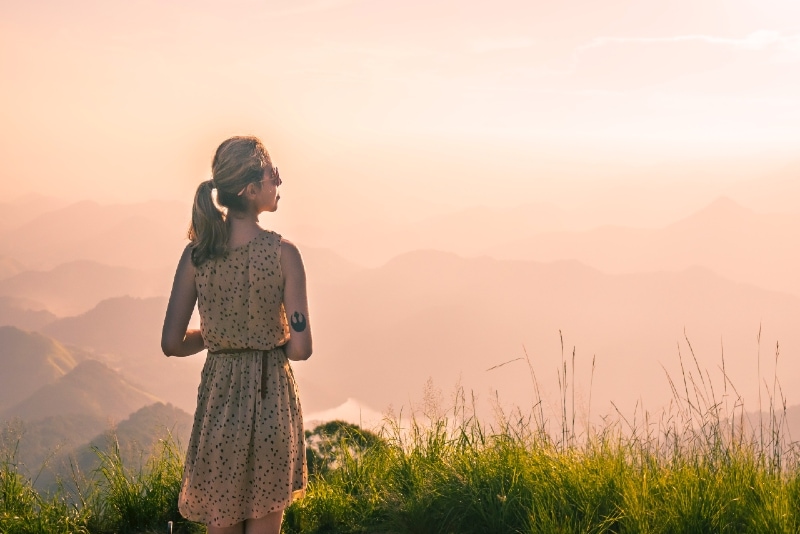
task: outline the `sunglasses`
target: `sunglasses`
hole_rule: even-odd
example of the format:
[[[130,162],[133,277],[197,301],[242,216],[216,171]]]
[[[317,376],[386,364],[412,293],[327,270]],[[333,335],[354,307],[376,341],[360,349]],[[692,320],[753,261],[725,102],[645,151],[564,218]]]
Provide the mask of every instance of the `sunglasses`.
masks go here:
[[[278,167],[273,167],[272,169],[271,176],[267,178],[263,178],[259,181],[253,183],[262,183],[267,180],[276,187],[280,186],[282,183],[279,172]],[[239,196],[243,195],[245,191],[247,186],[246,186],[236,195]]]

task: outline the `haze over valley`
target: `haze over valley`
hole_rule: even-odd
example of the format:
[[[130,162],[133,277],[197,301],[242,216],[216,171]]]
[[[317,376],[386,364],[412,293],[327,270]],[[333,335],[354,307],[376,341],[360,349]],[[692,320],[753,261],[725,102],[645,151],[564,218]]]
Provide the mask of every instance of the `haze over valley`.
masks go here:
[[[447,395],[458,385],[475,395],[487,415],[493,405],[525,407],[536,403],[536,386],[554,411],[559,399],[558,371],[564,358],[574,368],[574,387],[586,418],[611,413],[614,406],[630,409],[640,404],[656,412],[673,397],[666,376],[678,377],[694,351],[698,367],[721,386],[723,358],[727,376],[748,405],[758,398],[757,370],[765,377],[774,376],[778,343],[777,375],[787,402],[796,404],[798,368],[800,293],[795,276],[800,264],[793,248],[769,245],[773,236],[786,243],[800,238],[800,216],[795,213],[759,213],[722,196],[695,213],[660,228],[610,226],[558,231],[532,223],[542,214],[527,205],[511,210],[464,209],[403,227],[378,221],[338,243],[361,242],[367,256],[374,241],[377,245],[369,268],[332,248],[307,247],[298,241],[306,263],[316,342],[314,359],[294,364],[307,414],[321,413],[354,401],[375,423],[381,413],[417,402],[428,379]],[[2,407],[6,419],[40,420],[46,417],[83,414],[117,421],[152,402],[166,402],[192,414],[203,354],[187,358],[164,358],[160,351],[160,334],[174,263],[184,245],[189,206],[176,203],[155,210],[152,203],[117,205],[81,202],[65,205],[16,226],[8,225],[0,237],[0,254],[15,266],[0,278],[0,318],[13,341],[4,342],[4,389],[10,396]],[[78,390],[92,376],[100,383],[119,381],[110,391]],[[62,230],[84,227],[92,219],[88,238]],[[427,237],[415,250],[409,237],[416,234]],[[53,226],[52,237],[40,231],[46,220]],[[109,404],[106,395],[122,398]],[[392,258],[380,264],[382,254]]]

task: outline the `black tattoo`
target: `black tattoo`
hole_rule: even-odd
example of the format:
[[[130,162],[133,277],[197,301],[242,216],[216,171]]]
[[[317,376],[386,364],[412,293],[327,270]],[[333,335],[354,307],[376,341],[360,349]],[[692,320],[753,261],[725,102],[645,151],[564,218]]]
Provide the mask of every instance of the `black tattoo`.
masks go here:
[[[304,314],[298,312],[294,312],[291,317],[291,325],[293,330],[297,332],[301,332],[305,330],[307,325],[307,322]]]

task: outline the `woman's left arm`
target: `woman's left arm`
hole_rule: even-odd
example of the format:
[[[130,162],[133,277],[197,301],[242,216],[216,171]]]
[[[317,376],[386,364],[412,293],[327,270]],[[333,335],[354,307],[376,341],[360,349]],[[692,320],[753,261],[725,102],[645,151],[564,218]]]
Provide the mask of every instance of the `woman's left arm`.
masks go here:
[[[161,342],[162,350],[166,356],[188,356],[201,351],[205,348],[205,343],[199,330],[189,330],[188,326],[197,300],[197,295],[195,283],[195,268],[191,260],[191,247],[187,245],[180,259],[176,272],[163,326]]]
[[[284,306],[290,329],[290,337],[284,347],[288,360],[307,360],[313,352],[311,329],[308,307],[305,272],[302,258],[296,246],[287,240],[282,240],[280,265],[284,276]]]

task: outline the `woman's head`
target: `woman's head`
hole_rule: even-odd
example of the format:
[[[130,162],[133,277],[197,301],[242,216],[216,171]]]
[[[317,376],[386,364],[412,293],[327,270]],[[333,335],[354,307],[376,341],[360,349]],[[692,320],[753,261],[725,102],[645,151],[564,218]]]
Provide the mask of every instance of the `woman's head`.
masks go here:
[[[278,197],[277,190],[280,180],[277,169],[273,168],[268,152],[262,143],[254,136],[237,136],[226,140],[218,147],[212,162],[212,179],[201,183],[196,192],[192,214],[192,221],[188,235],[193,247],[192,258],[194,265],[200,265],[205,261],[225,254],[228,240],[227,215],[218,209],[217,204],[227,209],[228,213],[242,213],[268,211],[276,211]],[[217,193],[215,205],[212,194],[215,188]]]
[[[240,137],[236,136],[226,140],[218,148],[212,161],[212,182],[217,191],[217,200],[220,205],[232,210],[243,212],[249,210],[248,199],[253,195],[247,194],[261,189],[267,172],[267,177],[271,176],[272,170],[272,165],[268,152],[262,143],[255,137]]]

